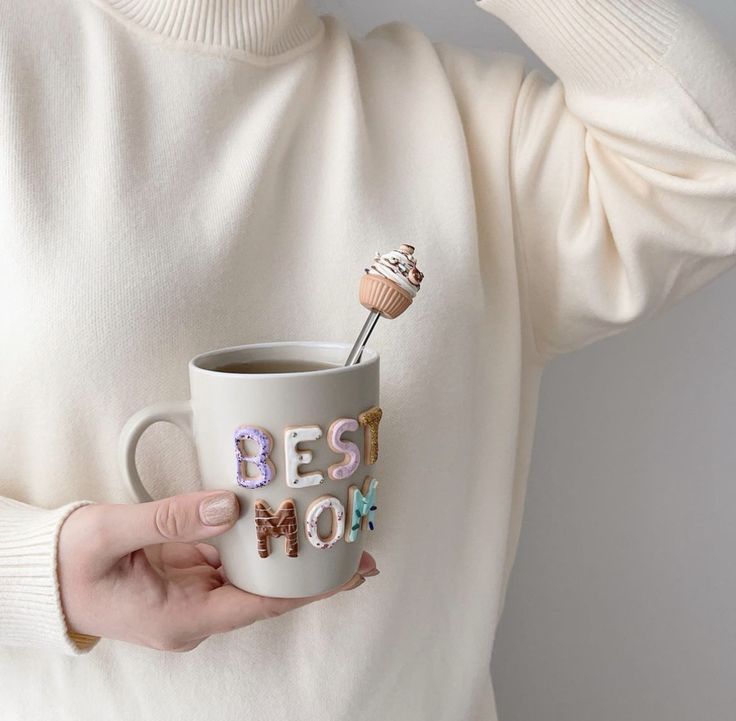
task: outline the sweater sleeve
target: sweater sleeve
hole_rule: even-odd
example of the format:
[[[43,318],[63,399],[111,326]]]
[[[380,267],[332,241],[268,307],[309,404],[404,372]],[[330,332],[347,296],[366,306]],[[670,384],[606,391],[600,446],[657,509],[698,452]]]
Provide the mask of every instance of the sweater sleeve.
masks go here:
[[[0,496],[0,645],[33,647],[49,649],[71,655],[81,655],[91,650],[97,644],[98,637],[72,632],[67,627],[60,596],[57,568],[57,555],[59,532],[64,521],[72,511],[93,501],[76,501],[52,510],[37,507]]]
[[[513,111],[509,161],[516,242],[519,246],[534,341],[543,361],[579,348],[651,316],[715,278],[736,263],[736,63],[701,17],[674,0],[479,0],[478,7],[503,19],[558,77],[550,82],[536,69],[523,76]]]

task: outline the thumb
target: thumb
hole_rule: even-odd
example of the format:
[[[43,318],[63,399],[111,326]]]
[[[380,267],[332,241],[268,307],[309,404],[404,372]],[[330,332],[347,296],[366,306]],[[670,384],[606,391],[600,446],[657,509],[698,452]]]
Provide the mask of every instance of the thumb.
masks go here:
[[[104,535],[106,552],[118,558],[145,546],[166,542],[194,542],[218,535],[229,529],[238,518],[240,510],[237,496],[231,491],[204,491],[177,495],[155,501],[138,504],[116,504],[106,506]]]

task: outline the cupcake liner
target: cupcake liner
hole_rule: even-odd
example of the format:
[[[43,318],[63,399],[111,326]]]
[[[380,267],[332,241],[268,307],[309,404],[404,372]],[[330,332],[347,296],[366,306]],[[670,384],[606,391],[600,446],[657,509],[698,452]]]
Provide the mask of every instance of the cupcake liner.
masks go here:
[[[412,302],[412,297],[385,277],[368,274],[362,276],[360,287],[360,302],[366,309],[379,311],[382,317],[393,319],[405,311]]]

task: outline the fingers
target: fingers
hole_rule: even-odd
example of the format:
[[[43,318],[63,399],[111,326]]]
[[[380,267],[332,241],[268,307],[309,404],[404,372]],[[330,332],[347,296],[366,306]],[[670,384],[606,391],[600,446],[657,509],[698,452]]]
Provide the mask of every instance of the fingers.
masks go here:
[[[364,576],[377,575],[378,571],[374,557],[369,553],[364,551],[361,557],[357,573],[358,573]]]
[[[256,621],[277,617],[287,612],[314,602],[325,599],[338,593],[356,588],[364,582],[366,578],[377,574],[376,563],[371,555],[364,551],[357,573],[345,583],[334,589],[316,596],[296,598],[276,598],[260,596],[243,591],[228,583],[210,592],[205,606],[197,615],[202,626],[191,630],[198,635],[210,635],[214,633],[222,633],[251,624]]]
[[[97,530],[104,541],[102,551],[109,559],[119,558],[133,551],[148,545],[167,542],[190,542],[203,540],[222,533],[230,528],[239,515],[239,503],[234,493],[227,491],[211,491],[176,495],[156,501],[138,504],[103,504],[93,507],[100,516],[97,520]]]
[[[150,564],[158,569],[162,568],[163,564],[161,556],[161,552],[162,546],[159,544],[146,547],[143,550]]]
[[[181,653],[188,652],[193,650],[197,648],[207,637],[195,639],[179,647],[173,648],[171,650],[172,652]]]
[[[209,544],[203,543],[198,543],[194,545],[202,555],[207,564],[216,569],[220,567],[221,563],[220,555],[218,549]]]

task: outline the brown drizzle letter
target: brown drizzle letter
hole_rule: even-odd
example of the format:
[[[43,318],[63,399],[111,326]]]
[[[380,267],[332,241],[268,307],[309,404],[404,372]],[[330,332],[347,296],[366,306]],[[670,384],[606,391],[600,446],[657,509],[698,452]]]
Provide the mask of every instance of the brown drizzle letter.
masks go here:
[[[279,506],[276,512],[263,500],[257,500],[254,507],[259,556],[266,559],[270,554],[269,538],[285,536],[285,550],[288,557],[298,557],[298,535],[296,509],[293,499],[285,499]]]

